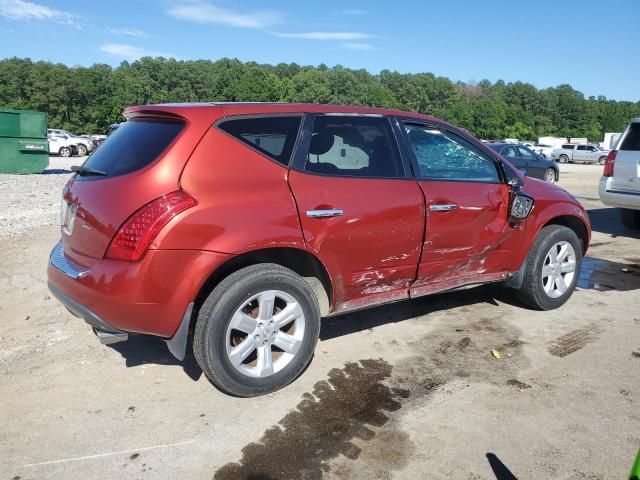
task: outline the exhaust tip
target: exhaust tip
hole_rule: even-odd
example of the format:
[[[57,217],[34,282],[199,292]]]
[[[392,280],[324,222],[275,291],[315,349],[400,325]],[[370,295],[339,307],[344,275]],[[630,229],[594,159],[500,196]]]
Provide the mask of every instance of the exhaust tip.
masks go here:
[[[128,339],[128,333],[124,332],[108,332],[104,331],[94,328],[93,330],[102,345],[107,345],[129,340]]]

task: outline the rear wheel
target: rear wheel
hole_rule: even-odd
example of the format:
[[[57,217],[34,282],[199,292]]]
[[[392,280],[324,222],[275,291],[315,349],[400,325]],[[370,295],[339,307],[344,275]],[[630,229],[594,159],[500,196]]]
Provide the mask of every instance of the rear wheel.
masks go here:
[[[542,310],[549,310],[557,308],[564,304],[573,294],[580,272],[582,260],[582,245],[574,231],[566,227],[557,225],[550,225],[541,230],[528,257],[523,286],[518,292],[518,298],[524,303],[534,308]]]
[[[600,165],[604,165],[607,159],[607,156],[601,156],[598,161],[598,162]]]
[[[544,176],[544,180],[549,183],[555,183],[556,179],[555,169],[550,168],[545,171]]]
[[[640,210],[624,209],[620,209],[620,214],[621,220],[623,224],[626,228],[633,229],[640,229]]]
[[[569,159],[568,156],[563,154],[559,156],[559,163],[563,163],[564,164],[568,163]]]
[[[63,157],[70,157],[72,153],[71,149],[68,147],[61,147],[59,151],[59,154]]]
[[[288,385],[304,370],[311,360],[319,334],[320,318],[318,302],[314,292],[304,279],[289,269],[273,264],[259,264],[242,269],[229,276],[213,290],[200,309],[194,336],[194,354],[201,368],[214,385],[226,393],[242,397],[256,396],[269,393]]]

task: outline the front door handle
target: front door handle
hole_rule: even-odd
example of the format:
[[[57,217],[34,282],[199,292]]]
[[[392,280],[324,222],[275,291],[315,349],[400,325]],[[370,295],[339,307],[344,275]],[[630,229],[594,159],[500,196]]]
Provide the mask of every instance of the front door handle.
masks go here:
[[[435,212],[442,211],[449,211],[454,210],[458,207],[457,206],[456,204],[433,204],[429,206],[430,211],[437,211]]]
[[[317,210],[309,210],[306,212],[308,217],[315,218],[327,218],[339,216],[344,215],[344,211],[341,209],[321,209]]]

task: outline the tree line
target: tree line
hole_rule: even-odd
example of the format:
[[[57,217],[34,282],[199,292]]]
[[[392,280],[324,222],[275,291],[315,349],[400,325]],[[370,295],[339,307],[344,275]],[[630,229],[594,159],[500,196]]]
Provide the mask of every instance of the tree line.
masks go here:
[[[482,139],[516,138],[532,140],[539,136],[586,137],[591,141],[601,141],[605,132],[621,132],[631,117],[640,116],[640,102],[616,101],[600,96],[587,98],[569,85],[540,89],[523,82],[506,83],[502,81],[458,82],[429,73],[404,74],[386,69],[375,75],[363,69],[354,70],[339,66],[301,66],[295,63],[271,65],[233,59],[181,61],[172,59],[146,57],[130,63],[125,61],[115,68],[104,64],[95,64],[89,67],[76,67],[18,58],[0,59],[0,108],[25,109],[46,112],[49,126],[81,133],[106,133],[110,124],[122,121],[122,110],[128,105],[173,102],[218,101],[269,101],[347,104],[395,108],[432,115],[467,129]]]

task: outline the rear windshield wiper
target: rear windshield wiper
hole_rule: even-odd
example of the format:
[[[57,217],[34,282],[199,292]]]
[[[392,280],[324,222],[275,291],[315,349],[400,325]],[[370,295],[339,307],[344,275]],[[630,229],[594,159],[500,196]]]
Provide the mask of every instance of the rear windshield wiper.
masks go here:
[[[78,165],[74,166],[71,166],[71,171],[75,172],[81,175],[90,176],[94,175],[97,176],[106,176],[107,174],[106,172],[82,166],[76,166]]]

